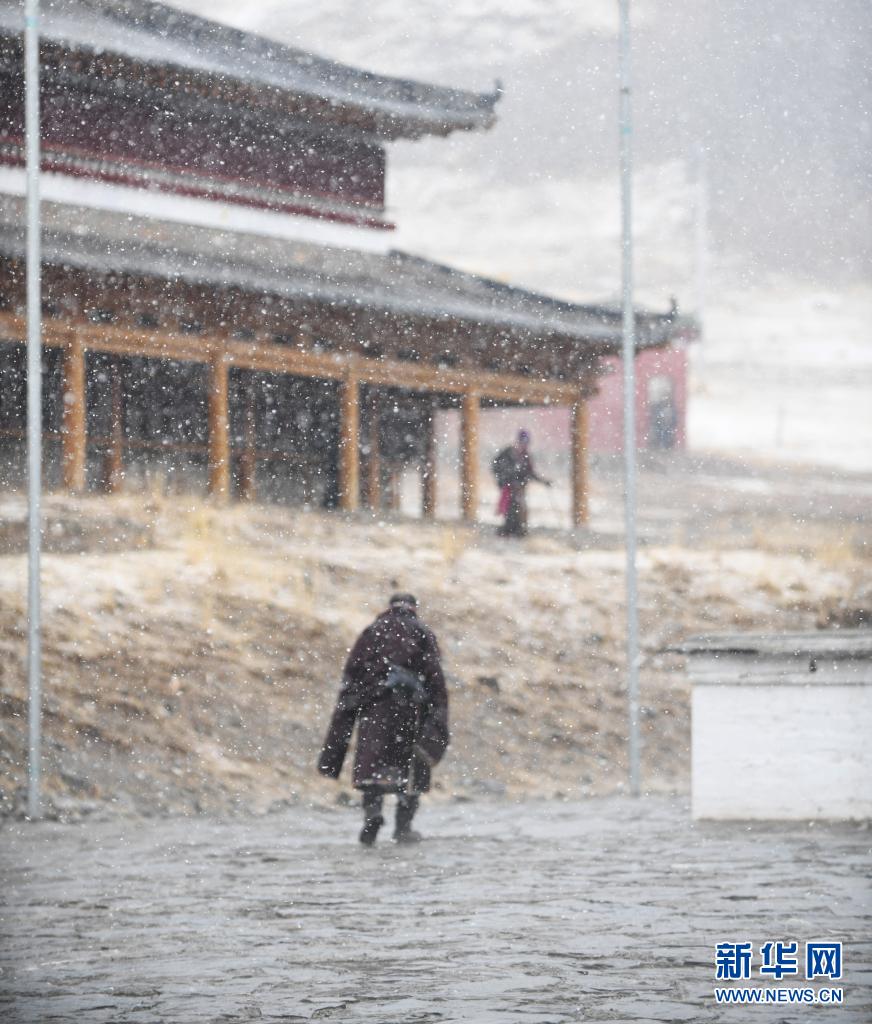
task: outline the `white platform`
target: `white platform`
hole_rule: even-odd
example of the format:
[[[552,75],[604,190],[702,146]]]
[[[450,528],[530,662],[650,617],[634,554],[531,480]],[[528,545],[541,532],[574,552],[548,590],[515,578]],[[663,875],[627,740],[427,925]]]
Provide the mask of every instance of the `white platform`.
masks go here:
[[[688,642],[679,649],[687,653],[692,687],[692,814],[697,819],[872,819],[872,631],[841,631],[833,633],[704,637]]]

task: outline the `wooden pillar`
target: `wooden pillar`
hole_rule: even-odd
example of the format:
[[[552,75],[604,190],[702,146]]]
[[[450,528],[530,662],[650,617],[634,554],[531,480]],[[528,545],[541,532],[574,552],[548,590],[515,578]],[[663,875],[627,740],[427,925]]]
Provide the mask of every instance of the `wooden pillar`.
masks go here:
[[[244,404],[243,417],[243,450],[240,457],[239,468],[239,493],[242,500],[251,501],[256,498],[256,468],[257,464],[256,437],[256,402],[254,380],[249,376],[243,390],[243,400]]]
[[[79,335],[71,334],[64,348],[63,359],[62,472],[63,485],[66,490],[73,493],[82,492],[85,487],[86,455],[86,383],[85,350]]]
[[[386,481],[386,495],[385,499],[388,510],[396,512],[400,510],[400,471],[394,466],[389,466]]]
[[[471,391],[464,394],[462,400],[461,445],[461,486],[462,518],[468,522],[475,522],[478,505],[478,443],[480,403],[478,393]]]
[[[367,504],[371,510],[376,511],[382,508],[381,477],[382,469],[380,447],[380,407],[378,395],[373,388],[370,394],[369,402],[367,435],[368,447],[366,485]]]
[[[123,384],[121,363],[119,357],[113,355],[110,362],[110,411],[109,446],[105,461],[105,485],[108,493],[117,493],[121,488],[123,477],[123,449],[124,445],[123,426]]]
[[[339,479],[340,507],[345,511],[353,511],[357,509],[359,501],[359,383],[356,377],[350,376],[340,384],[340,424]]]
[[[434,400],[429,411],[428,419],[426,424],[424,460],[422,470],[422,514],[424,519],[434,519],[436,514],[437,492],[437,453],[436,420],[437,404]]]
[[[210,362],[209,376],[208,413],[208,484],[210,494],[219,501],[227,501],[230,491],[230,456],[228,410],[228,368],[223,348],[214,352]]]
[[[588,419],[587,402],[580,397],[573,405],[571,411],[571,461],[572,483],[572,526],[577,527],[587,523],[589,514],[588,495]]]

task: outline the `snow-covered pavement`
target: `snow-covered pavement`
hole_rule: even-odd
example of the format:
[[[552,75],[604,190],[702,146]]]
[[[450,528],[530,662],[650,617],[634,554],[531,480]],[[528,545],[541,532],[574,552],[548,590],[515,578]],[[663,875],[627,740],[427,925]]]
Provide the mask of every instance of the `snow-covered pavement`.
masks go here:
[[[385,1024],[623,1021],[813,1021],[820,1007],[758,1006],[749,1012],[714,1004],[716,943],[753,941],[756,986],[805,986],[803,974],[777,982],[756,977],[758,947],[769,940],[844,941],[844,1004],[830,1013],[844,1024],[872,1019],[872,957],[868,827],[859,824],[692,824],[684,800],[611,798],[580,803],[453,803],[423,808],[419,823],[430,838],[418,847],[396,847],[389,840],[368,851],[356,846],[357,808],[297,809],[260,818],[91,821],[86,825],[7,823],[0,837],[0,1019],[15,1022],[373,1021]]]

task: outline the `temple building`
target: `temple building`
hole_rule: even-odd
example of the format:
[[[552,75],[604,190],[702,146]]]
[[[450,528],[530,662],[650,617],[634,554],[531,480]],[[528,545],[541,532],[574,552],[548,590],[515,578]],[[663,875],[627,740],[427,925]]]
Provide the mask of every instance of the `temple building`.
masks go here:
[[[157,470],[173,477],[180,489],[207,490],[215,497],[303,502],[348,510],[385,504],[397,466],[420,467],[422,515],[432,517],[436,507],[435,415],[442,408],[461,412],[462,515],[474,520],[478,499],[478,423],[482,407],[518,404],[572,408],[572,523],[586,521],[587,403],[596,392],[601,360],[620,349],[620,315],[615,309],[576,305],[472,275],[393,249],[385,201],[387,149],[392,140],[488,129],[495,121],[499,92],[479,94],[370,74],[145,0],[58,0],[43,7],[41,30],[42,213],[45,483],[74,492],[132,487]],[[25,304],[23,14],[18,0],[0,0],[0,487],[19,488],[24,480],[25,374]],[[639,348],[659,347],[687,328],[676,315],[638,313]]]

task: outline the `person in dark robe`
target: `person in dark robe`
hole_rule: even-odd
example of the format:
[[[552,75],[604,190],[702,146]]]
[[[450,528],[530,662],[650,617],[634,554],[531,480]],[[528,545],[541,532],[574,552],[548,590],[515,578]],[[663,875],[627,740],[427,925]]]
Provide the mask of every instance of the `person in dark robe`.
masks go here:
[[[498,506],[498,514],[504,515],[504,522],[498,531],[501,536],[521,537],[526,535],[528,528],[528,514],[526,498],[526,488],[531,481],[536,481],[550,487],[551,482],[537,474],[529,448],[531,436],[527,430],[520,430],[514,444],[502,449],[493,459],[493,468],[500,490],[500,498]]]
[[[340,774],[356,723],[357,741],[352,784],[363,793],[364,824],[359,839],[365,845],[373,845],[384,820],[382,813],[385,794],[397,794],[394,840],[405,843],[419,841],[420,835],[411,828],[421,794],[430,790],[431,769],[440,761],[449,743],[447,691],[436,636],[418,617],[415,596],[401,593],[391,596],[388,608],[359,636],[347,660],[340,692],[318,763],[320,774],[336,779]]]

